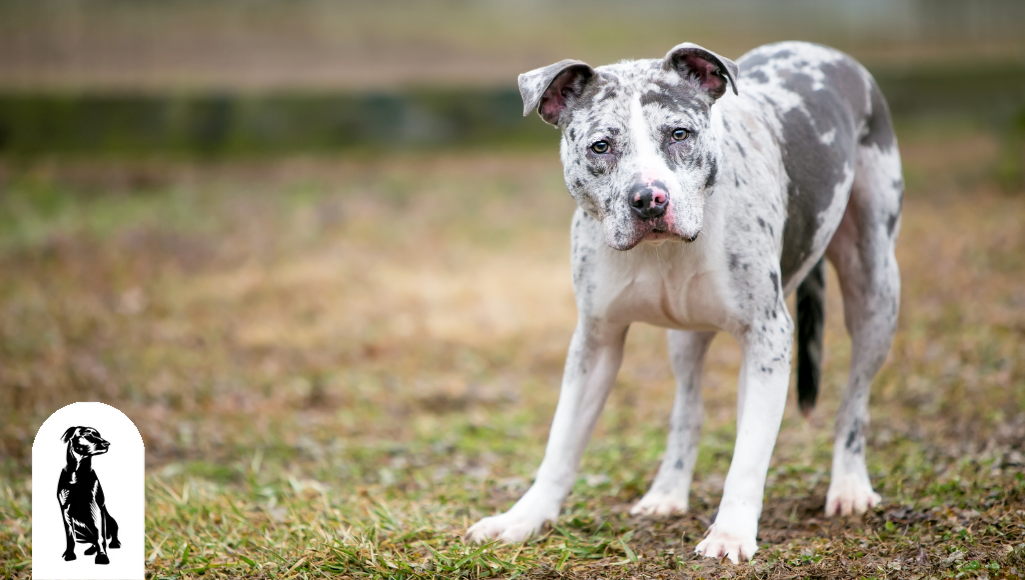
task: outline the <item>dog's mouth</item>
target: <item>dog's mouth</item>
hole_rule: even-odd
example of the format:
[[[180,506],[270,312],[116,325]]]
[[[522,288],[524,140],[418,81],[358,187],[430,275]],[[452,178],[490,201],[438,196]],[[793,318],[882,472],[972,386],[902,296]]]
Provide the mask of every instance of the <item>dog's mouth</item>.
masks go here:
[[[674,232],[661,221],[654,223],[650,221],[644,222],[637,222],[634,230],[628,238],[617,243],[614,243],[619,240],[610,239],[608,242],[609,246],[617,250],[624,251],[630,250],[642,243],[647,242],[659,245],[667,241],[683,241],[686,239]]]
[[[684,235],[676,231],[666,223],[665,219],[659,219],[639,223],[638,233],[644,232],[639,237],[638,242],[645,241],[649,241],[660,242],[668,240],[691,242],[697,238],[697,233],[690,237]]]
[[[621,224],[619,228],[614,221],[606,224],[606,244],[613,249],[621,251],[627,251],[645,242],[655,245],[660,245],[668,241],[683,242],[693,242],[697,237],[698,232],[688,235],[686,231],[681,232],[664,217],[645,220],[635,219],[627,223],[625,229]]]
[[[652,228],[642,237],[642,241],[661,241],[671,239],[684,239],[680,236],[671,232],[666,228],[657,226]]]

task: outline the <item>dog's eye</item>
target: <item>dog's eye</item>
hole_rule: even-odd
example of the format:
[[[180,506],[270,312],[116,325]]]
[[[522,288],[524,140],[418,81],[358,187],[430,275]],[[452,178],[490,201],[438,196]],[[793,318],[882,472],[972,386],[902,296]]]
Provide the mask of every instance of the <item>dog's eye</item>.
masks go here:
[[[688,138],[691,132],[686,129],[678,128],[673,131],[672,138],[674,142],[682,141]]]
[[[590,147],[593,152],[597,154],[604,154],[608,152],[610,148],[610,144],[606,141],[602,140],[594,143]]]

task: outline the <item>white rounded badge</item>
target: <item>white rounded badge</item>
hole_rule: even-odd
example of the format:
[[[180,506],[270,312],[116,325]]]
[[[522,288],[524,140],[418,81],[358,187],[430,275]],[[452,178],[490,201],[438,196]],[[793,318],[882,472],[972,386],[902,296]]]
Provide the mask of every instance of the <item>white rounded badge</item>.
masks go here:
[[[143,441],[134,423],[118,409],[102,403],[80,402],[63,407],[51,415],[37,432],[32,451],[32,578],[40,580],[144,580],[145,534],[145,454]]]

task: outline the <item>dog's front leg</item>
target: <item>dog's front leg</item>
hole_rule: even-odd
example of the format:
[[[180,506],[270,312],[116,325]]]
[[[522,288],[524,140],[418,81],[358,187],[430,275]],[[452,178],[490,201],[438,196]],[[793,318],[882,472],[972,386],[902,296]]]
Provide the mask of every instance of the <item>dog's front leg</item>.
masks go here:
[[[697,455],[701,427],[703,420],[703,409],[701,393],[701,377],[704,358],[715,332],[685,332],[672,330],[667,333],[670,358],[677,384],[675,399],[671,413],[670,427],[665,455],[649,491],[630,510],[630,515],[652,515],[659,516],[687,512],[690,486]]]
[[[70,516],[66,508],[62,504],[62,513],[64,525],[66,541],[66,549],[62,556],[65,561],[71,561],[76,560],[75,549],[75,541],[74,532],[70,520]]]
[[[732,561],[749,560],[757,549],[756,537],[768,467],[784,411],[790,375],[793,324],[781,299],[776,308],[766,319],[746,325],[747,331],[737,336],[744,352],[738,387],[738,425],[734,453],[724,487],[722,500],[716,518],[704,540],[697,545],[696,552],[711,558],[727,557]]]
[[[627,327],[597,320],[581,314],[568,354],[559,399],[543,461],[532,486],[520,500],[507,512],[483,519],[471,527],[466,534],[471,540],[480,542],[495,539],[511,542],[520,542],[538,532],[546,522],[554,522],[557,518],[563,501],[575,482],[579,463],[620,367]]]
[[[67,470],[63,471],[59,480],[58,487],[57,498],[60,505],[66,540],[66,549],[62,556],[65,561],[72,561],[76,559],[75,550],[75,541],[74,528],[69,511],[69,505],[70,489],[69,491],[70,478]]]

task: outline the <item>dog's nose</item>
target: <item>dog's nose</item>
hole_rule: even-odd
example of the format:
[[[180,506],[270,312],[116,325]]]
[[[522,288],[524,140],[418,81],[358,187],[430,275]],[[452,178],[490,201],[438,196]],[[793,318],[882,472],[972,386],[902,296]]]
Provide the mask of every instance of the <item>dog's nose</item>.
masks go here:
[[[630,205],[635,215],[641,219],[647,220],[660,217],[665,214],[669,199],[668,194],[660,188],[651,186],[644,184],[638,184],[631,189],[630,194]]]

